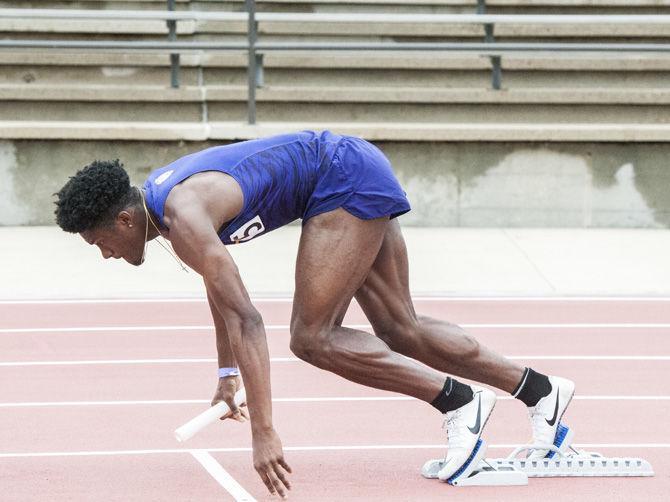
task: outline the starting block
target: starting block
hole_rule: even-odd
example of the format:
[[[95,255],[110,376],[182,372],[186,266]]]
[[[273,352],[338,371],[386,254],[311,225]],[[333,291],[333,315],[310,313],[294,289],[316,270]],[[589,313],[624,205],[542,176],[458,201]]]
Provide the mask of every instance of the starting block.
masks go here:
[[[486,444],[480,439],[471,457],[447,482],[454,486],[516,486],[528,484],[528,477],[644,477],[655,476],[651,464],[642,458],[618,457],[604,457],[597,453],[576,450],[572,447],[573,431],[563,424],[559,425],[553,445],[523,445],[516,448],[511,454],[504,458],[485,458]],[[421,472],[425,478],[436,479],[445,461],[443,458],[425,462]],[[545,458],[532,460],[518,456],[524,452],[530,452],[537,449],[549,450]]]
[[[453,486],[516,486],[528,484],[528,478],[526,474],[512,466],[503,465],[495,466],[488,463],[485,457],[487,447],[483,440],[479,439],[474,451],[466,463],[446,481]],[[424,477],[430,479],[437,479],[439,473],[445,462],[443,458],[425,462],[421,472]]]

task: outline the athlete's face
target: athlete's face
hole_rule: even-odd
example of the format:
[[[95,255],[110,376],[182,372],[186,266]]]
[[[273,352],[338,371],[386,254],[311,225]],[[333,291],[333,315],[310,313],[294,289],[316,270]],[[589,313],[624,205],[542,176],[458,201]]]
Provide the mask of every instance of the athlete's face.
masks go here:
[[[115,258],[122,258],[132,265],[138,266],[143,263],[145,238],[145,222],[141,222],[137,211],[123,211],[119,213],[112,225],[95,228],[79,233],[88,244],[98,246],[104,259]]]

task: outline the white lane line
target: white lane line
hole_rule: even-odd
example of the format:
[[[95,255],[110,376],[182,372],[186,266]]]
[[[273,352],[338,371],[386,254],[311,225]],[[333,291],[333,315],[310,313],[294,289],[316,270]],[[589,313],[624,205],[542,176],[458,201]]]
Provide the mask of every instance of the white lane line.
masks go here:
[[[634,328],[670,328],[670,323],[496,323],[489,324],[485,323],[460,324],[460,326],[464,328],[511,329],[512,328],[525,329],[543,329],[547,328],[570,329],[595,328],[617,329],[621,328],[625,329]]]
[[[559,361],[568,360],[597,361],[666,361],[670,360],[670,356],[643,355],[635,356],[609,355],[515,355],[511,356],[504,356],[509,359],[516,360],[555,360]]]
[[[252,495],[247,492],[213,457],[207,451],[197,450],[191,450],[190,453],[225,490],[234,498],[236,502],[256,502]]]
[[[102,406],[120,406],[143,405],[171,405],[194,404],[210,404],[211,400],[201,399],[186,399],[182,400],[130,400],[108,401],[62,401],[40,402],[0,402],[0,408],[13,408],[36,407],[71,407]]]
[[[33,333],[61,333],[98,332],[115,332],[144,331],[186,331],[213,330],[213,325],[181,325],[179,326],[104,326],[82,327],[57,327],[35,328],[6,328],[0,329],[0,333],[8,334]],[[273,329],[267,325],[265,329]],[[273,328],[276,329],[283,329],[281,328]]]
[[[187,399],[183,400],[134,400],[112,401],[64,401],[42,402],[0,402],[0,408],[46,407],[97,406],[161,405],[204,404],[210,404],[212,400],[202,399]],[[328,402],[384,401],[411,401],[416,399],[412,397],[402,396],[377,396],[375,397],[316,397],[272,398],[272,402],[277,403]]]
[[[424,295],[413,296],[413,300],[418,301],[463,302],[516,302],[520,301],[537,302],[662,302],[670,302],[670,297],[662,296],[537,296],[451,296],[422,294]],[[104,304],[127,303],[206,303],[206,297],[167,298],[125,298],[91,299],[38,299],[0,300],[0,305],[38,305],[61,304]],[[293,297],[251,297],[252,302],[283,303],[292,303]]]
[[[462,328],[471,329],[582,329],[588,328],[593,329],[663,329],[670,328],[670,323],[465,323],[459,324]],[[190,331],[213,330],[214,325],[175,325],[155,326],[104,326],[70,327],[20,328],[6,328],[0,329],[0,334],[44,333],[112,332],[161,331]],[[279,330],[289,330],[289,325],[277,324],[275,325],[265,325],[265,329],[270,331]],[[353,329],[371,329],[371,324],[349,324],[344,326]]]
[[[285,447],[284,450],[289,451],[332,451],[355,450],[381,450],[404,449],[424,449],[445,448],[446,445],[426,445],[417,444],[413,445],[383,445],[321,446]],[[572,445],[576,448],[670,448],[670,443],[577,443]],[[519,444],[490,444],[487,448],[502,449],[513,449],[519,446]],[[216,452],[215,448],[207,451]],[[244,451],[251,451],[250,447],[249,449]]]
[[[5,458],[65,457],[98,456],[140,455],[163,454],[190,453],[192,450],[180,449],[148,449],[146,450],[120,450],[86,451],[44,452],[10,452],[0,453],[0,459]],[[291,446],[283,447],[284,451],[302,452],[319,451],[380,450],[436,449],[445,449],[445,444],[406,444],[402,445],[349,445],[303,446]],[[670,448],[670,443],[576,443],[575,448],[593,448],[658,449]],[[252,447],[230,447],[228,448],[209,448],[200,450],[212,453],[229,453],[252,452]],[[515,449],[519,444],[489,444],[488,449]]]
[[[211,400],[205,399],[182,399],[180,400],[145,400],[69,401],[27,402],[0,402],[0,408],[64,407],[111,406],[156,405],[188,405],[193,404],[206,405],[210,404]],[[338,402],[382,402],[405,401],[415,401],[415,398],[406,396],[357,396],[353,397],[302,397],[272,398],[273,403],[315,403]],[[572,399],[587,401],[670,401],[670,395],[576,395]],[[498,400],[513,400],[513,396],[503,395],[497,395]]]
[[[22,361],[0,362],[0,367],[31,366],[66,366],[89,365],[104,365],[147,364],[165,364],[188,363],[212,363],[218,360],[214,358],[192,358],[172,359],[169,358],[165,359],[130,359],[108,360],[79,360],[57,361]],[[281,360],[275,362],[289,362],[284,359],[299,360],[296,358],[276,358]]]
[[[207,301],[205,297],[194,297],[190,298],[119,298],[97,299],[33,299],[11,300],[0,300],[0,305],[67,305],[72,304],[76,305],[101,304],[131,304],[135,303],[139,304],[152,303],[204,303]],[[288,298],[284,299],[276,299],[278,300],[268,299],[252,299],[252,301],[264,302],[269,301],[273,301],[288,302],[292,300]]]
[[[112,365],[175,364],[188,364],[211,363],[217,362],[215,358],[167,358],[165,359],[127,359],[105,360],[79,360],[33,361],[10,361],[0,362],[0,367],[60,366]],[[513,360],[545,360],[568,361],[670,361],[670,356],[645,355],[635,356],[608,355],[512,355],[504,357]],[[297,357],[274,357],[269,360],[275,363],[292,362],[303,362]]]

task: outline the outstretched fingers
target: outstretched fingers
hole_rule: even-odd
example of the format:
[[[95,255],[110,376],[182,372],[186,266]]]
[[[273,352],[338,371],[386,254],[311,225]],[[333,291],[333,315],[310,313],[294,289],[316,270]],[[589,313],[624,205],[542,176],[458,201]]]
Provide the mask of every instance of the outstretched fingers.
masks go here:
[[[292,469],[291,468],[286,462],[283,457],[282,457],[278,459],[278,463],[289,473],[292,473]]]
[[[291,489],[291,485],[285,473],[292,473],[291,469],[282,457],[279,460],[274,462],[266,467],[257,469],[265,485],[272,495],[278,494],[285,499],[287,498],[287,491]]]

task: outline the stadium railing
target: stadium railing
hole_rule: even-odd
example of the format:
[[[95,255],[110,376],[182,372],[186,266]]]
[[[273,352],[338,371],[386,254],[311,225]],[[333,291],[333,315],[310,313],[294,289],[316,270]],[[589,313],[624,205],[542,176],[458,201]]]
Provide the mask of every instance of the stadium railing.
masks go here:
[[[168,11],[45,9],[0,9],[0,19],[109,20],[155,20],[166,21],[168,29],[168,41],[132,41],[0,39],[0,49],[114,51],[131,51],[171,53],[171,87],[179,87],[179,54],[204,51],[248,51],[248,96],[247,103],[249,124],[256,124],[256,87],[263,87],[263,54],[272,51],[432,51],[473,53],[491,58],[491,80],[493,89],[500,89],[502,77],[501,58],[506,54],[522,52],[548,52],[609,53],[613,52],[642,53],[670,52],[670,44],[665,43],[537,42],[500,43],[494,40],[495,26],[503,24],[566,25],[589,24],[634,24],[663,25],[670,24],[670,15],[497,15],[485,14],[485,0],[478,0],[478,14],[426,14],[262,13],[256,13],[254,0],[246,0],[246,12],[220,12],[174,11],[175,0],[168,0]],[[361,23],[409,23],[478,24],[485,28],[484,42],[263,42],[258,39],[258,22]],[[175,24],[180,21],[247,21],[246,42],[189,41],[177,41]]]

